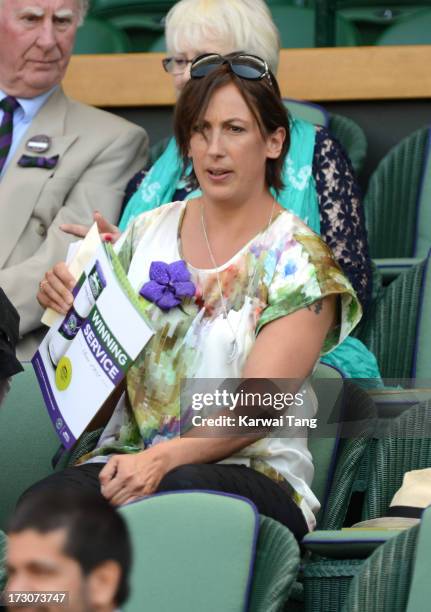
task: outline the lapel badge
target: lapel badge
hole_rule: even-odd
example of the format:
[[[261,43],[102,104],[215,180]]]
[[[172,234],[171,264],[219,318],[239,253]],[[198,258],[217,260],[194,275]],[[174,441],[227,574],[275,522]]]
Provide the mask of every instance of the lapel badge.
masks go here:
[[[51,138],[45,135],[37,135],[30,138],[26,143],[26,149],[31,152],[39,154],[44,153],[48,151],[51,145]]]

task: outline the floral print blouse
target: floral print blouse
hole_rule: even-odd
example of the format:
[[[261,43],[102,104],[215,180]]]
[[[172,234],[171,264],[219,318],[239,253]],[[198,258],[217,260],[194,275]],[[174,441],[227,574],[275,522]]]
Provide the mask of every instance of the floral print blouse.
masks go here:
[[[187,264],[196,292],[193,298],[185,298],[181,306],[165,311],[151,303],[147,312],[155,334],[139,355],[127,374],[127,392],[118,405],[95,450],[83,458],[101,461],[112,453],[136,452],[179,435],[180,429],[180,398],[181,384],[184,379],[216,379],[239,378],[258,334],[264,326],[332,294],[340,297],[340,316],[338,326],[330,331],[322,348],[322,354],[330,351],[347,336],[361,318],[361,307],[354,291],[324,242],[299,219],[286,210],[276,216],[269,227],[259,233],[217,270],[224,298],[224,306],[221,300],[217,276],[215,269],[197,269]],[[149,280],[149,272],[152,261],[162,261],[169,264],[182,259],[179,235],[186,202],[182,201],[162,206],[137,217],[116,246],[121,261],[136,292]],[[311,529],[314,525],[314,514],[320,505],[310,489],[313,473],[311,455],[307,449],[306,430],[301,438],[264,438],[242,449],[233,459],[260,471],[289,487],[293,496],[303,511]],[[312,389],[302,409],[303,416],[315,415],[317,408]],[[234,358],[229,358],[233,333],[238,341],[238,349]]]

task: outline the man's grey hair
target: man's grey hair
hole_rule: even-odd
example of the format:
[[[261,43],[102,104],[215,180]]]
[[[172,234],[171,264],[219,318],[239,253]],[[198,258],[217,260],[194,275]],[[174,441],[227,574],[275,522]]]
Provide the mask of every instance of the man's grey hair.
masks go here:
[[[78,22],[80,26],[83,22],[89,9],[90,1],[91,0],[77,0],[79,7],[79,20]],[[4,2],[4,0],[0,0],[0,10]]]

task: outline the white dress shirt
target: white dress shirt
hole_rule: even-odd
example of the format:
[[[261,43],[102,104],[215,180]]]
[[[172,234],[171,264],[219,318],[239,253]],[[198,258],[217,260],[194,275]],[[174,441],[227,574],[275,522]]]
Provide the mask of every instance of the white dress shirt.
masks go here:
[[[20,98],[16,98],[20,105],[18,109],[14,112],[13,121],[13,131],[12,144],[0,176],[3,175],[30,124],[41,108],[49,97],[57,87],[56,86],[47,92],[31,99]],[[9,95],[0,89],[0,100]],[[4,111],[0,109],[0,125],[3,118]],[[35,136],[38,134],[31,134],[31,136]]]

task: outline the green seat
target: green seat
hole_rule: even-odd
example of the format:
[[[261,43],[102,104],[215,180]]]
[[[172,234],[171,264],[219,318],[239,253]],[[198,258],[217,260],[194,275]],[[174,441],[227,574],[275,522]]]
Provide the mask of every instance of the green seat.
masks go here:
[[[351,582],[347,597],[342,612],[404,612],[406,609],[413,572],[419,527],[417,526],[404,532],[391,539],[382,546],[376,549],[372,555],[364,562]],[[423,612],[428,608],[422,608]],[[418,609],[414,612],[422,612]]]
[[[308,446],[313,458],[314,470],[314,475],[311,488],[321,505],[317,520],[320,521],[330,500],[328,496],[332,481],[340,437],[340,428],[338,423],[331,423],[331,419],[342,391],[343,379],[341,374],[333,367],[320,363],[313,375],[313,385],[318,401],[318,411],[317,415],[319,424],[317,435],[309,435]],[[324,426],[326,435],[320,435],[320,431],[323,431]],[[330,423],[327,430],[324,425]]]
[[[374,431],[377,416],[375,403],[369,393],[353,382],[348,380],[344,384],[343,408],[339,433],[340,438],[336,459],[332,467],[332,473],[328,481],[327,499],[325,505],[319,514],[317,527],[321,530],[329,530],[340,529],[345,523],[352,494],[359,490],[364,491],[364,485],[360,481],[360,471],[364,455],[368,447],[370,438]]]
[[[401,23],[421,10],[425,5],[429,5],[429,0],[378,0],[318,0],[307,0],[307,4],[316,6],[317,12],[319,39],[319,46],[334,46],[333,27],[334,19],[337,14],[353,23],[358,29],[361,39],[361,44],[368,45],[373,45],[386,29],[395,24]]]
[[[19,497],[30,485],[47,476],[52,472],[51,460],[59,446],[59,442],[50,419],[35,375],[31,364],[24,363],[24,371],[13,377],[10,390],[0,410],[0,489],[1,493],[0,514],[0,529],[5,529],[8,518],[13,510]]]
[[[426,126],[404,139],[391,150],[378,165],[370,180],[364,203],[371,257],[376,258],[398,258],[425,257],[431,245],[431,157],[428,153],[431,140],[431,130]]]
[[[281,612],[284,604],[287,600],[292,589],[299,569],[299,551],[296,541],[290,531],[281,524],[267,517],[261,515],[260,519],[252,586],[251,587],[250,603],[248,612]]]
[[[303,586],[303,603],[305,612],[331,612],[339,610],[346,596],[350,582],[363,560],[355,558],[345,559],[344,549],[351,551],[351,543],[340,541],[340,529],[344,525],[352,497],[358,488],[360,468],[368,445],[370,435],[375,425],[376,413],[374,403],[366,391],[350,381],[345,381],[344,398],[343,422],[338,433],[340,437],[336,458],[328,474],[326,501],[318,515],[317,527],[319,531],[309,534],[303,539],[302,544],[311,556],[303,560],[300,580]],[[327,551],[323,551],[313,545],[315,534],[320,538],[319,545],[324,544],[333,551],[333,557],[328,559]],[[313,452],[314,463],[317,467],[317,458]],[[357,549],[354,556],[360,555]],[[362,548],[366,545],[361,543]]]
[[[382,546],[364,563],[351,585],[343,612],[416,612],[425,612],[430,609],[431,591],[431,583],[429,579],[431,540],[431,510],[429,506],[423,513],[420,525],[405,531]]]
[[[367,139],[364,131],[356,122],[349,118],[339,114],[331,113],[330,115],[329,130],[332,134],[342,145],[349,157],[356,175],[360,176],[367,153]]]
[[[134,52],[144,52],[148,51],[153,43],[163,34],[165,17],[170,8],[175,4],[175,0],[93,0],[92,4],[91,15],[107,20],[116,27],[126,33]]]
[[[319,126],[327,128],[334,137],[340,142],[350,159],[357,175],[362,169],[365,158],[367,149],[367,142],[365,134],[361,127],[351,119],[338,114],[328,113],[324,107],[314,103],[288,98],[284,98],[283,100],[286,107],[292,115]]]
[[[422,379],[431,379],[431,261],[429,255],[425,260],[400,275],[388,286],[384,288],[381,296],[374,301],[360,330],[359,337],[375,355],[383,378],[415,378]]]
[[[126,53],[130,51],[131,47],[127,36],[113,25],[106,21],[93,17],[89,16],[84,22],[82,26],[78,28],[73,53],[76,54],[97,54]]]
[[[284,0],[279,0],[268,4],[275,23],[280,33],[281,48],[311,48],[315,47],[315,14],[313,9],[308,7],[304,6],[304,2],[292,0],[289,3]],[[342,16],[337,16],[336,23],[336,41],[338,46],[355,46],[359,44],[360,40],[360,35],[355,25],[347,20]],[[166,49],[163,36],[155,37],[147,48],[148,51],[165,51]]]
[[[313,9],[282,4],[273,4],[270,8],[274,21],[280,33],[281,45],[282,48],[311,48],[315,47],[315,13]],[[360,39],[359,34],[355,26],[340,16],[336,17],[336,42],[337,46],[355,46],[359,44]]]
[[[167,11],[175,4],[175,0],[91,0],[90,9],[91,14],[99,14],[103,12],[106,14],[112,13],[116,14],[121,11],[125,13],[138,9],[145,10],[149,12],[154,11]]]
[[[408,0],[400,0],[390,1],[386,4],[381,0],[372,0],[371,2],[356,0],[357,6],[350,8],[341,9],[339,13],[348,20],[353,22],[360,32],[363,45],[375,45],[379,38],[386,30],[412,16],[418,13],[423,7],[419,6],[414,1],[412,5],[408,5]]]
[[[318,527],[326,529],[306,536],[302,545],[313,553],[311,561],[303,566],[304,599],[305,610],[332,612],[340,610],[347,596],[350,582],[360,569],[368,552],[392,536],[392,532],[378,533],[374,530],[333,532],[343,524],[346,513],[345,500],[352,499],[351,505],[357,520],[365,520],[385,515],[395,491],[400,487],[404,471],[431,466],[431,401],[419,402],[421,395],[420,390],[413,389],[410,394],[396,393],[396,400],[405,411],[398,418],[391,421],[391,430],[385,438],[373,439],[365,429],[365,436],[342,440],[330,496],[331,504],[325,513],[325,521],[319,521]],[[401,276],[388,287],[366,323],[364,341],[373,340],[369,346],[376,354],[385,377],[415,377],[429,380],[431,373],[430,343],[431,333],[431,268],[427,260]],[[398,414],[391,405],[392,414]]]
[[[373,461],[370,467],[362,514],[362,521],[381,517],[386,515],[393,497],[402,484],[404,472],[431,467],[431,401],[426,401],[413,406],[391,421],[387,434],[376,441],[375,448],[373,452]]]
[[[362,456],[362,469],[357,470],[357,476],[363,480],[360,489],[365,492],[362,502],[361,521],[381,517],[387,514],[391,500],[402,483],[404,472],[431,466],[431,400],[417,404],[410,408],[397,418],[391,420],[385,435],[375,439],[369,439],[368,446]],[[305,548],[314,553],[312,562],[304,566],[303,574],[306,609],[314,612],[339,611],[345,602],[352,579],[361,572],[364,560],[372,551],[397,535],[397,531],[372,529],[350,530],[326,531],[315,532],[306,536],[303,541]],[[347,451],[337,467],[339,472],[334,479],[334,494],[337,495],[337,486],[340,486],[344,467],[348,467],[349,454]],[[359,462],[353,460],[357,467]]]
[[[284,105],[288,112],[295,117],[309,122],[313,124],[325,127],[329,127],[329,113],[321,106],[317,104],[305,101],[288,98],[283,98]]]
[[[147,50],[149,52],[167,52],[165,38],[164,34],[153,39],[153,41],[148,45]]]
[[[122,507],[120,511],[127,521],[134,547],[134,561],[131,582],[131,596],[124,609],[129,612],[139,612],[143,606],[149,610],[187,612],[194,610],[239,612],[248,608],[251,612],[275,612],[282,609],[299,566],[299,551],[295,540],[289,530],[271,519],[257,515],[254,506],[246,500],[234,496],[205,492],[181,492],[159,495]],[[250,605],[246,607],[250,596]]]
[[[334,405],[329,396],[325,399],[323,391],[328,388],[328,373],[321,364],[313,377],[314,385],[319,402],[318,418],[319,426],[316,437],[310,436],[309,445],[315,468],[315,475],[312,485],[312,490],[321,502],[321,509],[317,516],[317,526],[319,530],[340,529],[344,522],[362,459],[369,437],[369,427],[374,425],[376,415],[374,403],[365,391],[350,381],[344,381],[343,391]],[[309,559],[305,556],[301,565],[300,581],[296,583],[287,610],[299,609],[328,612],[332,609],[327,606],[330,599],[345,598],[352,573],[346,576],[346,566],[340,577],[340,562],[329,563],[313,556]],[[330,436],[331,430],[324,425],[331,422],[335,436]],[[351,428],[354,421],[355,436],[351,438],[344,437],[352,434]],[[352,565],[349,561],[347,570],[351,573]],[[319,378],[323,378],[323,384],[320,389]],[[302,542],[303,546],[309,536],[306,536]]]
[[[376,41],[375,45],[427,45],[431,44],[431,10],[424,10],[416,12],[410,16],[387,28]]]

